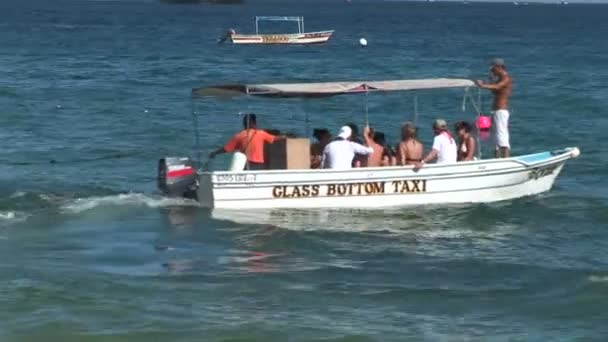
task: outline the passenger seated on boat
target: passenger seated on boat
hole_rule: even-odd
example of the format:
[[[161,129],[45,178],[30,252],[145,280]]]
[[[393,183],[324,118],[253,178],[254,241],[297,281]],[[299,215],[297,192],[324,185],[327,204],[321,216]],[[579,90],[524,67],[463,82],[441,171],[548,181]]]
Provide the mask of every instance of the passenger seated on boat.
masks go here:
[[[379,166],[392,166],[396,165],[396,158],[394,150],[386,142],[385,136],[383,132],[377,131],[373,133],[373,141],[382,148],[381,159]]]
[[[349,124],[345,125],[351,128],[352,133],[350,140],[359,144],[363,145],[364,143],[360,137],[359,136],[358,126],[356,124],[352,123],[347,123]],[[354,160],[353,158],[352,166],[355,167],[363,167],[367,165],[367,156],[359,154],[356,154]]]
[[[397,165],[413,165],[422,160],[424,150],[423,145],[417,138],[417,129],[412,122],[407,122],[401,125],[401,140],[397,147]]]
[[[255,114],[251,113],[252,114],[246,114],[243,118],[243,123],[244,129],[235,135],[223,146],[214,151],[209,154],[210,159],[214,158],[217,154],[239,151],[247,156],[247,168],[250,170],[259,170],[264,169],[264,143],[274,143],[272,142],[285,137],[272,135],[265,131],[257,128],[257,118]]]
[[[425,158],[421,161],[415,164],[415,170],[422,168],[425,163],[436,159],[437,164],[455,163],[457,160],[457,148],[456,143],[449,132],[447,122],[442,119],[436,119],[433,124],[433,130],[435,135],[432,148]]]
[[[351,169],[355,154],[358,154],[366,156],[374,152],[373,148],[361,145],[361,144],[351,141],[352,133],[351,127],[343,126],[338,135],[338,139],[333,141],[326,146],[323,152],[321,166],[322,168],[344,170]],[[363,136],[366,142],[369,146],[371,140],[369,136],[369,127],[366,127]]]
[[[317,142],[311,145],[311,168],[319,168],[321,165],[321,161],[324,149],[326,145],[330,143],[331,139],[331,135],[328,129],[324,128],[320,129],[313,129],[313,135],[317,140]]]
[[[471,135],[472,126],[468,122],[464,121],[460,121],[455,124],[455,131],[458,136],[458,154],[457,161],[470,161],[475,159],[476,145],[476,139]]]
[[[363,164],[362,162],[362,166],[371,167],[377,167],[381,166],[384,152],[384,148],[380,143],[376,142],[374,138],[377,133],[370,129],[369,134],[369,142],[368,146],[373,149],[373,153],[369,154]]]

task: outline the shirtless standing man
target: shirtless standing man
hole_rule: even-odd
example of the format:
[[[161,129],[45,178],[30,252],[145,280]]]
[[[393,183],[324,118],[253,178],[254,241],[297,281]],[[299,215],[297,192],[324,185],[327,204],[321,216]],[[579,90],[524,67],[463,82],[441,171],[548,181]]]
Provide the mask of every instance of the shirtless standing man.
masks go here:
[[[506,70],[505,64],[503,59],[495,59],[492,64],[490,71],[493,76],[497,78],[496,83],[485,83],[478,79],[476,83],[480,88],[492,91],[494,95],[493,108],[494,130],[494,134],[496,141],[496,158],[506,158],[510,157],[510,148],[508,122],[509,120],[508,101],[512,90],[512,79],[508,74]]]

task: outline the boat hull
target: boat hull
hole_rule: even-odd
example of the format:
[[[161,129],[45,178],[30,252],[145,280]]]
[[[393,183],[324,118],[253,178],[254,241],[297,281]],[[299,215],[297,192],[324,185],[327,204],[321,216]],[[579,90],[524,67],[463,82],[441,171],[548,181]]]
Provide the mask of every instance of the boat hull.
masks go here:
[[[234,44],[319,44],[327,42],[330,38],[334,31],[321,31],[319,32],[314,32],[290,34],[259,34],[251,35],[235,34],[230,37],[231,42]]]
[[[465,203],[486,203],[506,200],[543,193],[550,190],[566,161],[581,153],[576,147],[553,152],[546,152],[506,159],[483,160],[446,165],[428,165],[416,172],[410,167],[359,168],[345,171],[327,170],[277,170],[242,172],[199,172],[198,199],[204,207],[234,209],[281,208],[376,208],[434,204]]]

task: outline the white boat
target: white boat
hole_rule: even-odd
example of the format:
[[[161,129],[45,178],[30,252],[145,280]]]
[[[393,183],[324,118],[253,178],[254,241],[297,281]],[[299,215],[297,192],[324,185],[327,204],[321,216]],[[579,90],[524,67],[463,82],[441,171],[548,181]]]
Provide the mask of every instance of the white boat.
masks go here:
[[[318,44],[327,42],[330,38],[334,31],[332,30],[312,32],[305,32],[304,25],[304,18],[300,16],[295,17],[277,16],[255,16],[255,34],[238,34],[233,30],[229,30],[227,38],[234,44]],[[259,21],[292,21],[297,22],[298,28],[298,33],[273,34],[260,34],[259,29]]]
[[[579,148],[573,147],[503,159],[490,159],[439,165],[429,164],[417,171],[411,166],[403,166],[368,168],[355,168],[343,171],[325,169],[275,170],[247,171],[242,167],[226,171],[195,171],[192,162],[187,158],[163,158],[159,164],[159,186],[164,193],[181,196],[190,191],[204,207],[232,209],[313,208],[372,208],[435,204],[464,203],[488,203],[539,194],[550,190],[567,160],[579,156]],[[370,82],[343,82],[291,84],[233,85],[193,89],[193,96],[232,96],[238,94],[284,97],[320,97],[344,94],[448,88],[467,88],[475,86],[472,81],[465,79],[424,79]],[[166,176],[172,172],[176,175],[172,178]]]

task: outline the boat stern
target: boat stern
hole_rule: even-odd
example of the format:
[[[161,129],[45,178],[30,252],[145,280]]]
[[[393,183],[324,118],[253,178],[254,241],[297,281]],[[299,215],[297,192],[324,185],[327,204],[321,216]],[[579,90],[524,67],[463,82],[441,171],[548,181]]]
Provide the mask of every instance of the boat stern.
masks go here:
[[[197,195],[197,199],[201,206],[208,208],[214,208],[214,200],[213,183],[211,173],[207,172],[199,172],[197,175],[198,182]]]

